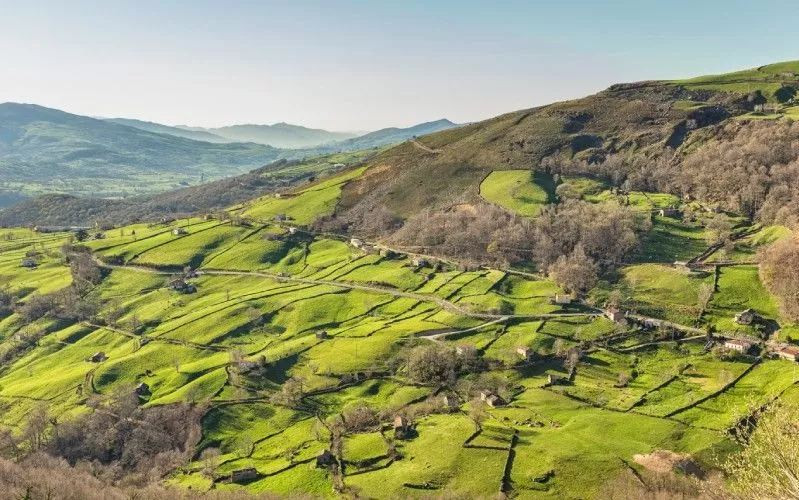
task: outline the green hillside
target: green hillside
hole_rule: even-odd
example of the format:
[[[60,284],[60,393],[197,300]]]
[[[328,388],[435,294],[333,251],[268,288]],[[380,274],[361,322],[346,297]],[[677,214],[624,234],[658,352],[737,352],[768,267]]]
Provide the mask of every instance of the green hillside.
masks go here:
[[[578,498],[699,496],[705,491],[722,492],[732,477],[720,469],[742,450],[741,437],[760,425],[761,410],[798,400],[799,369],[779,349],[796,348],[799,330],[789,294],[774,283],[774,248],[791,241],[798,203],[786,187],[799,165],[799,131],[789,119],[752,120],[748,94],[670,82],[617,85],[595,96],[514,113],[421,137],[377,153],[342,154],[269,168],[150,201],[141,219],[118,223],[122,208],[91,205],[89,228],[0,228],[0,454],[16,458],[42,451],[116,484],[161,483],[177,495],[243,493],[285,496],[376,498]],[[286,182],[273,192],[265,179],[285,169]],[[778,278],[798,281],[777,258]],[[58,200],[40,208],[44,216],[62,206]],[[207,205],[193,213],[187,206],[202,197]]]
[[[772,102],[785,102],[794,95],[796,88],[799,84],[799,61],[788,61],[780,63],[766,65],[746,70],[723,74],[703,76],[673,81],[673,84],[695,89],[717,90],[737,94],[747,94],[752,92],[759,91]],[[783,92],[778,92],[783,88]]]
[[[433,493],[488,497],[503,492],[524,498],[600,498],[606,483],[619,475],[648,472],[635,458],[662,449],[690,455],[701,468],[714,468],[715,458],[736,448],[727,432],[756,405],[793,394],[799,375],[789,362],[749,356],[723,356],[705,347],[706,336],[693,333],[711,325],[728,334],[732,314],[749,306],[790,331],[750,264],[723,268],[707,314],[700,316],[696,304],[699,285],[713,281],[712,274],[689,276],[670,266],[678,255],[663,249],[655,238],[648,263],[623,265],[619,281],[600,284],[587,304],[564,306],[549,302],[561,289],[549,279],[498,268],[464,271],[448,261],[420,267],[408,256],[352,247],[347,240],[306,230],[314,220],[333,211],[343,189],[370,172],[359,167],[280,196],[266,196],[230,208],[231,220],[189,218],[174,222],[116,227],[82,243],[99,265],[102,276],[83,289],[79,303],[94,304],[84,316],[52,306],[38,317],[32,304],[82,278],[72,263],[80,250],[59,250],[74,236],[8,229],[0,232],[0,285],[17,304],[0,315],[0,403],[4,409],[0,423],[13,431],[24,429],[29,415],[46,405],[49,417],[64,423],[102,410],[104,399],[147,385],[137,398],[144,413],[186,401],[202,407],[201,435],[187,465],[171,470],[165,483],[182,488],[335,496],[355,491],[366,497],[422,497]],[[505,179],[511,172],[488,177],[484,195],[532,217],[546,199],[518,192],[525,179]],[[673,331],[651,331],[634,322],[614,324],[592,305],[613,289],[621,291],[626,306],[649,318],[673,321]],[[454,380],[446,382],[407,364],[420,351],[453,360]],[[657,216],[650,232],[661,231],[675,243],[704,228]],[[766,229],[737,243],[743,253],[784,232]],[[563,352],[581,351],[568,382],[549,384],[550,376],[568,377]],[[199,271],[183,278],[195,289],[189,293],[168,284],[188,266]],[[401,414],[413,424],[407,437],[395,436],[390,424]],[[338,468],[316,467],[316,460],[326,450],[333,450]],[[487,390],[508,402],[488,407],[479,396]],[[247,481],[229,483],[232,472],[254,468]],[[36,268],[20,267],[25,258],[34,258]],[[519,347],[530,348],[530,358],[519,357]],[[611,207],[615,200],[597,200],[597,205]],[[706,249],[700,238],[693,252]]]
[[[360,164],[377,153],[370,150],[321,155],[304,160],[280,160],[242,174],[175,190],[123,199],[105,199],[94,197],[78,197],[71,195],[41,195],[15,204],[0,211],[0,226],[80,226],[100,224],[124,224],[138,220],[157,220],[165,216],[173,218],[225,209],[231,205],[249,200],[264,193],[286,188]]]

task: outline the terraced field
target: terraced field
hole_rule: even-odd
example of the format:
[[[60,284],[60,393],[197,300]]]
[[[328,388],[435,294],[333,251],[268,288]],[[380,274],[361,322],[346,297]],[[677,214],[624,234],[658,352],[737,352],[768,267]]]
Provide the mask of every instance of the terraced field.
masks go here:
[[[344,183],[360,174],[355,170],[279,198],[268,197],[231,209],[244,220],[194,219],[117,228],[85,243],[106,275],[88,294],[102,305],[98,321],[64,322],[44,317],[26,324],[16,311],[0,317],[0,353],[16,345],[23,334],[41,332],[37,340],[0,368],[0,423],[20,432],[32,410],[45,403],[60,421],[89,411],[88,400],[146,384],[150,392],[140,399],[145,408],[186,401],[207,405],[196,459],[167,478],[167,482],[195,490],[245,488],[253,492],[302,493],[326,497],[353,490],[366,497],[422,497],[444,491],[471,496],[494,496],[501,491],[525,498],[587,498],[599,496],[605,481],[638,466],[631,457],[660,448],[691,454],[702,464],[735,448],[726,433],[754,408],[783,395],[799,381],[799,372],[789,362],[749,357],[722,359],[704,347],[705,335],[670,335],[607,319],[601,311],[587,304],[557,305],[549,299],[562,291],[551,281],[502,269],[461,270],[442,261],[437,267],[412,265],[410,255],[387,256],[355,248],[333,237],[288,229],[330,212]],[[747,306],[778,322],[779,312],[752,265],[723,266],[718,274],[687,275],[671,267],[672,260],[704,251],[703,229],[658,216],[640,260],[621,269],[619,284],[601,286],[598,295],[619,289],[625,306],[646,317],[671,322],[678,328],[733,330],[732,314]],[[22,301],[66,287],[73,279],[59,248],[71,238],[66,234],[41,234],[25,230],[0,230],[0,282]],[[410,347],[448,345],[454,353],[472,350],[487,363],[484,370],[464,375],[451,389],[417,383],[398,367]],[[381,416],[379,422],[361,430],[335,434],[322,422],[366,404]],[[399,413],[413,420],[410,439],[394,438],[390,424]],[[717,287],[704,316],[697,306],[698,288],[715,280]],[[255,477],[241,485],[224,481],[233,471],[255,468]],[[315,467],[323,450],[334,450],[340,469]],[[301,382],[301,398],[289,403],[279,397],[287,384]],[[479,397],[490,386],[509,404],[489,407]],[[583,354],[571,373],[563,364],[564,353],[579,346]],[[214,476],[209,476],[201,451],[219,449]],[[196,289],[184,294],[169,283],[179,274]],[[30,255],[37,260],[35,269],[19,265]],[[680,237],[683,241],[663,247],[659,241]],[[519,347],[529,348],[530,358],[520,356]],[[289,221],[271,221],[283,213]],[[99,351],[105,359],[88,360]],[[535,215],[530,205],[519,211]]]

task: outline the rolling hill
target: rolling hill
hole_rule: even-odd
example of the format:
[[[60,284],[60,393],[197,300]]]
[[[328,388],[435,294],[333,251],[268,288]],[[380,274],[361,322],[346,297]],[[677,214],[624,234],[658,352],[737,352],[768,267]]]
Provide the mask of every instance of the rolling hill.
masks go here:
[[[651,81],[615,85],[593,96],[514,112],[484,121],[431,134],[386,150],[371,162],[375,167],[345,189],[336,217],[337,223],[384,236],[395,229],[394,219],[407,220],[427,210],[447,210],[454,205],[480,203],[480,183],[491,171],[506,169],[534,170],[550,175],[581,174],[606,180],[616,186],[629,185],[679,194],[702,194],[702,186],[687,187],[692,181],[675,171],[702,146],[720,140],[721,130],[736,135],[759,126],[757,122],[787,120],[799,115],[799,109],[790,96],[799,88],[799,61],[766,66],[729,75],[717,75],[679,81]],[[383,219],[389,222],[382,229],[373,224],[376,211],[389,212]],[[727,203],[726,194],[718,193],[713,201]]]
[[[41,451],[63,461],[1,462],[0,485],[18,497],[52,493],[41,477],[95,475],[95,490],[123,485],[146,474],[161,488],[175,488],[152,497],[253,494],[342,498],[700,498],[706,491],[722,498],[731,480],[728,458],[741,457],[743,431],[754,443],[775,402],[794,408],[799,400],[799,312],[784,308],[785,296],[767,279],[770,264],[755,257],[774,243],[792,245],[794,264],[799,253],[790,228],[774,222],[799,215],[799,128],[791,118],[794,102],[781,99],[796,63],[694,80],[616,85],[591,97],[512,113],[486,121],[415,138],[385,151],[293,163],[282,161],[261,170],[141,202],[154,211],[213,202],[227,205],[224,211],[68,231],[21,228],[0,229],[0,437],[9,456]],[[782,431],[766,436],[791,450],[795,419],[786,419]],[[277,193],[267,192],[271,174],[284,172],[286,183]],[[80,199],[55,200],[49,209],[66,211]],[[753,468],[768,475],[774,465],[757,459]],[[779,270],[799,283],[796,264]],[[780,497],[778,487],[751,497]],[[63,482],[73,492],[80,480]]]
[[[157,220],[163,217],[174,218],[200,213],[210,213],[248,200],[274,190],[283,189],[362,163],[376,153],[371,150],[357,152],[329,154],[306,160],[280,160],[245,173],[175,190],[120,199],[106,199],[94,197],[80,197],[68,194],[47,194],[24,200],[15,199],[10,207],[0,210],[0,227],[29,226],[79,226],[117,224],[126,224],[141,220]]]

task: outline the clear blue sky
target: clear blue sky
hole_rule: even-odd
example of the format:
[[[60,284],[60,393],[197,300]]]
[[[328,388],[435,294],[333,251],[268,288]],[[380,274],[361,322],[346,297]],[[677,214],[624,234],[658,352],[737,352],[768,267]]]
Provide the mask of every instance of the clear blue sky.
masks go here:
[[[0,0],[0,53],[4,70],[0,75],[0,101],[32,102],[86,115],[130,117],[173,124],[213,126],[234,123],[270,123],[281,121],[340,130],[365,130],[447,117],[458,122],[478,120],[513,110],[589,94],[615,82],[680,77],[722,72],[799,57],[799,9],[795,0],[751,1],[734,0],[500,1],[337,0],[302,1],[27,1]]]

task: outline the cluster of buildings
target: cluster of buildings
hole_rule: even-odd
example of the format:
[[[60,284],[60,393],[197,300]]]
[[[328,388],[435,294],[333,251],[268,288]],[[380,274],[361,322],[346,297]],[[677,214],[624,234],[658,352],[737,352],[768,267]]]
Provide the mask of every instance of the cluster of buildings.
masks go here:
[[[795,362],[799,360],[799,346],[783,343],[768,343],[766,346],[766,353],[770,354],[774,357],[788,361]],[[757,341],[745,338],[731,338],[725,340],[723,346],[728,349],[743,354],[749,354],[755,351],[758,345]]]
[[[381,257],[388,258],[394,258],[402,255],[395,251],[386,247],[379,246],[370,244],[358,238],[351,238],[349,242],[350,246],[366,253],[378,253]],[[426,259],[418,256],[416,256],[411,258],[411,265],[417,268],[432,267],[435,265]]]

